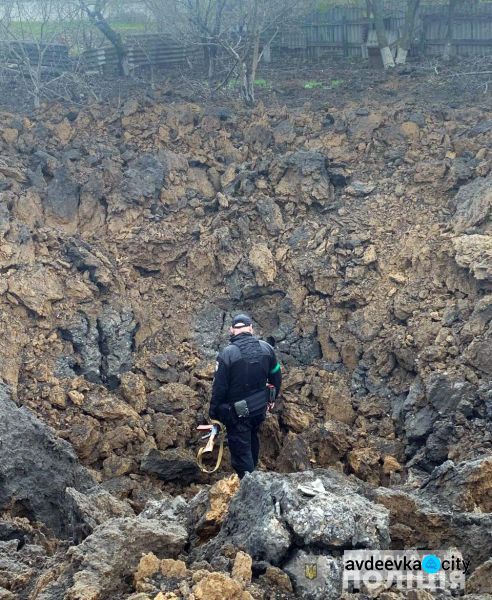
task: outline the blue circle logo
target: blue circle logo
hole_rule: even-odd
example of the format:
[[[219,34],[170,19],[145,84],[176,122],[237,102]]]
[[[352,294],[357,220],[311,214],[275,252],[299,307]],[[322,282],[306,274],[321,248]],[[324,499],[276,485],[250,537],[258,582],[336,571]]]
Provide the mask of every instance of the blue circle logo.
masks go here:
[[[422,569],[429,574],[433,574],[438,572],[441,568],[441,561],[438,556],[431,554],[432,555],[427,555],[423,557],[422,564]]]

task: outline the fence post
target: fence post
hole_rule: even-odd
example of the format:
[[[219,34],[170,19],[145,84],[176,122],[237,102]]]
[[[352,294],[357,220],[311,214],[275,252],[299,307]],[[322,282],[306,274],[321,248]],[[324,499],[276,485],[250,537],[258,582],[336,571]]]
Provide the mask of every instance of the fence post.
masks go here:
[[[347,17],[344,15],[342,19],[342,35],[343,53],[344,57],[347,57],[349,48],[348,47],[348,32]]]
[[[427,24],[427,20],[426,15],[422,13],[421,17],[422,21],[422,27],[421,31],[419,44],[420,48],[420,55],[425,57],[427,55],[426,30]]]

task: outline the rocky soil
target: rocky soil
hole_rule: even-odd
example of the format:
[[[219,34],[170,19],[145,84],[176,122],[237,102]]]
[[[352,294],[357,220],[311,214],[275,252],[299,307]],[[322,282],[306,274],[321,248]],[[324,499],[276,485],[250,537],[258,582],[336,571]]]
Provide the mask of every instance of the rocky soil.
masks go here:
[[[352,548],[458,548],[472,563],[466,597],[487,598],[492,589],[492,111],[484,99],[468,104],[422,101],[405,80],[389,76],[357,98],[330,92],[310,103],[285,107],[273,99],[248,112],[235,105],[201,105],[156,92],[153,97],[131,97],[120,107],[110,103],[79,108],[50,104],[35,114],[0,113],[0,438],[0,599],[85,600],[339,598],[342,550]],[[193,458],[200,441],[194,427],[206,419],[216,351],[226,340],[230,315],[239,310],[251,312],[259,335],[274,340],[285,372],[282,401],[263,426],[261,470],[240,483],[231,475],[227,451],[222,469],[211,478],[200,473]],[[320,575],[313,585],[304,576],[304,563],[316,561]],[[392,591],[378,591],[382,600],[403,597]],[[406,596],[426,600],[426,591]]]

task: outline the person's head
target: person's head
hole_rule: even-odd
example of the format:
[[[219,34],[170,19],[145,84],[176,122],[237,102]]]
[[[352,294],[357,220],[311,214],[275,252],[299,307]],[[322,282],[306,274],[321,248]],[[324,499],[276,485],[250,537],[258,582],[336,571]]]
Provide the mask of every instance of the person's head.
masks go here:
[[[238,335],[242,333],[248,333],[253,334],[253,330],[252,319],[248,316],[244,314],[238,314],[233,318],[231,326],[229,331],[231,335]]]

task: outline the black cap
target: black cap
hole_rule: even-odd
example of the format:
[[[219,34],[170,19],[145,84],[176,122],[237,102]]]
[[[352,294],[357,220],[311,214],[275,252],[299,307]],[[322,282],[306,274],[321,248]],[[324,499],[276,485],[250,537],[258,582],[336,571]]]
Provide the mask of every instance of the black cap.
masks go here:
[[[248,316],[244,314],[238,314],[233,318],[232,323],[232,327],[234,327],[249,326],[253,324],[252,319]]]

